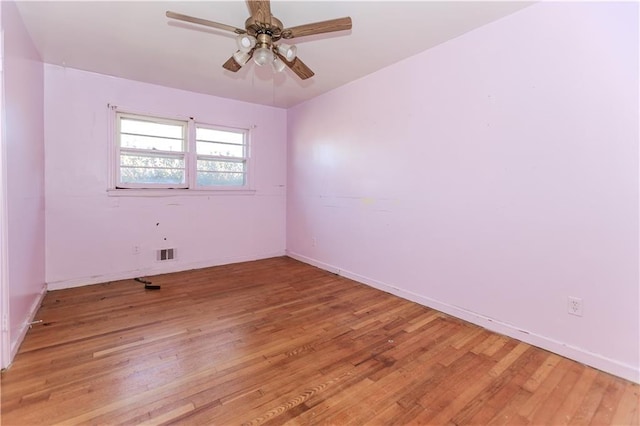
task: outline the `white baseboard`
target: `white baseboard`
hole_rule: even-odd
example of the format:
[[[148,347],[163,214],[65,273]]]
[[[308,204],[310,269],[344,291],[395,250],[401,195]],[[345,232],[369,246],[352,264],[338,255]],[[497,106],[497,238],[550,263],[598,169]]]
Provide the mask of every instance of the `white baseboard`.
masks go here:
[[[48,282],[48,290],[58,290],[89,285],[135,278],[198,269],[269,258],[283,256],[287,255],[284,250],[276,252],[243,256],[223,258],[197,262],[184,263],[180,263],[176,261],[170,261],[159,264],[149,268],[144,268],[126,271],[121,271],[113,273],[74,278]]]
[[[10,359],[7,368],[9,368],[28,332],[30,324],[33,322],[38,311],[47,292],[47,285],[44,283],[36,298],[29,309],[29,313],[27,318],[20,326],[16,339],[11,339]]]
[[[542,335],[521,329],[514,325],[492,318],[409,291],[397,288],[371,278],[356,274],[294,252],[287,251],[287,255],[292,258],[378,289],[469,322],[490,330],[547,350],[633,382],[640,383],[640,370],[639,366],[630,365]]]

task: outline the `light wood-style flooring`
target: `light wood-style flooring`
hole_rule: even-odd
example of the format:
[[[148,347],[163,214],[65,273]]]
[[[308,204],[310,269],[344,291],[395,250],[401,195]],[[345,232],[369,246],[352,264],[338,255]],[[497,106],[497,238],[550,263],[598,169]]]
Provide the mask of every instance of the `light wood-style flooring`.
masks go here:
[[[159,276],[148,278],[162,290],[145,290],[143,284],[130,280],[49,292],[36,318],[44,322],[31,328],[12,367],[2,374],[2,425],[86,424],[200,424],[233,425],[286,424],[373,425],[410,424],[456,425],[545,424],[631,425],[639,423],[639,386],[551,353],[288,258],[284,257]]]

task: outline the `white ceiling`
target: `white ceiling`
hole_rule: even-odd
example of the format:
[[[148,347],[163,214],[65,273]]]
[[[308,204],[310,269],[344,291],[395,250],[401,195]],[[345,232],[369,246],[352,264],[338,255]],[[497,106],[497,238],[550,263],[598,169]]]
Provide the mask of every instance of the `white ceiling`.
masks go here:
[[[317,75],[302,82],[290,70],[274,75],[270,67],[259,67],[250,62],[235,74],[223,69],[222,65],[236,49],[234,34],[222,31],[171,20],[165,17],[165,11],[169,10],[243,28],[249,13],[244,0],[228,1],[18,1],[17,5],[25,24],[44,62],[109,75],[260,104],[288,107],[309,99],[528,6],[531,2],[513,1],[408,1],[272,1],[272,13],[287,27],[346,16],[353,19],[353,30],[293,39],[298,48],[298,55]]]

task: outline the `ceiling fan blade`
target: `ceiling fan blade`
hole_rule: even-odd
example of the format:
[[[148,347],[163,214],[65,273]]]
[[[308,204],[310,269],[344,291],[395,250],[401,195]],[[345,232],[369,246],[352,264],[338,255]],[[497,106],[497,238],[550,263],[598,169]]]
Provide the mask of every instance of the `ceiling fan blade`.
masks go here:
[[[200,18],[194,17],[189,16],[174,12],[166,11],[166,17],[187,22],[201,25],[223,30],[233,32],[237,34],[242,34],[246,33],[246,30],[234,27],[229,25],[223,24]]]
[[[223,69],[224,68],[232,72],[236,72],[241,69],[242,65],[241,65],[237,62],[235,60],[232,55],[223,65]]]
[[[352,28],[352,21],[350,17],[344,17],[335,19],[307,24],[285,29],[282,32],[282,38],[287,39],[312,35],[337,31],[348,30]]]
[[[287,61],[286,58],[279,53],[276,53],[279,58],[297,75],[300,79],[305,80],[311,77],[315,74],[305,63],[297,57],[291,62]]]
[[[270,0],[246,0],[252,17],[259,22],[270,23],[271,12],[270,5]]]
[[[223,64],[223,68],[224,68],[232,72],[236,72],[241,69],[243,65],[247,63],[252,57],[254,53],[255,49],[253,49],[246,54],[238,51],[233,55]],[[239,59],[245,61],[240,64],[236,58],[236,54]],[[244,57],[243,59],[243,55],[247,55]]]

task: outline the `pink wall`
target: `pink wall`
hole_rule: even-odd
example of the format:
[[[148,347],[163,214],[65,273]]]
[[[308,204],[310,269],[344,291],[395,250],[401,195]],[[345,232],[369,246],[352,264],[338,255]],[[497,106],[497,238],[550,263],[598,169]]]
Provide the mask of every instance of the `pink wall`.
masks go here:
[[[7,278],[9,298],[9,330],[11,353],[15,353],[28,328],[28,324],[39,305],[40,297],[44,294],[45,272],[44,245],[45,232],[44,195],[44,141],[43,118],[43,65],[13,2],[2,1],[2,26],[4,33],[4,136],[6,183],[5,199],[7,206],[7,215],[5,219],[7,227]]]
[[[292,256],[639,382],[638,171],[638,3],[539,3],[289,110],[288,115],[288,157],[287,250]],[[567,296],[580,297],[584,302],[584,317],[567,315]]]
[[[285,250],[286,110],[256,105],[101,75],[47,64],[45,68],[46,216],[46,276],[49,289],[54,289],[146,275],[283,255]],[[166,197],[117,197],[107,195],[108,179],[109,132],[107,103],[141,112],[171,116],[191,116],[202,122],[239,127],[258,126],[250,132],[254,162],[255,195],[185,195]],[[162,263],[156,262],[156,249],[177,247],[178,260]],[[140,246],[140,254],[134,254],[133,246]]]

